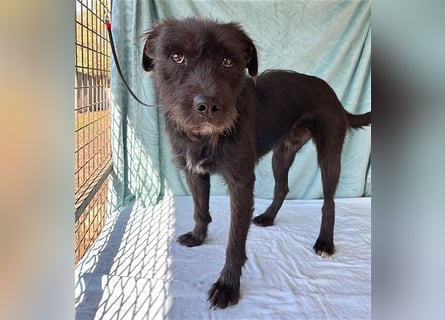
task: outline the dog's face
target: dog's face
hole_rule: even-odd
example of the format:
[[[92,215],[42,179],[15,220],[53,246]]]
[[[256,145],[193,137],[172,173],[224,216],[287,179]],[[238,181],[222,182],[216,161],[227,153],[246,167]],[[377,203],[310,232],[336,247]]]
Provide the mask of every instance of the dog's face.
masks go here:
[[[255,47],[251,39],[235,23],[221,24],[212,21],[196,18],[189,18],[182,20],[169,19],[159,23],[147,32],[143,55],[143,68],[147,71],[154,70],[156,83],[160,97],[164,106],[164,110],[167,121],[172,122],[176,128],[190,136],[210,136],[223,133],[234,125],[238,114],[236,103],[246,78],[245,73],[246,67],[251,77],[257,76],[257,56]]]

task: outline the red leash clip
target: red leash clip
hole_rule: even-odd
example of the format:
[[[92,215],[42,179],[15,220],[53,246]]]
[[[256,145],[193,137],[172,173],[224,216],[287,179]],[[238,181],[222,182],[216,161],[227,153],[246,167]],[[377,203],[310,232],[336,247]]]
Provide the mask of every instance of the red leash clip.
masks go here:
[[[111,24],[110,19],[108,14],[105,14],[104,18],[105,22],[105,23],[107,30],[111,30]]]
[[[155,107],[159,105],[151,105],[147,104],[140,100],[132,90],[126,81],[120,66],[115,48],[114,43],[114,42],[111,30],[111,23],[108,14],[105,14],[104,19],[108,34],[112,55],[115,62],[115,66],[117,71],[120,76],[123,83],[133,98],[142,105],[150,107]]]

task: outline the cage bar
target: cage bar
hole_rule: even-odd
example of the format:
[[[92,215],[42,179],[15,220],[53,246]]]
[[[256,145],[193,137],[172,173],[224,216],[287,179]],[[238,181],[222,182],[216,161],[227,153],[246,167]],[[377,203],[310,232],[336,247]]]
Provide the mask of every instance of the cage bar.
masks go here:
[[[107,0],[76,0],[75,25],[75,104],[74,108],[75,116],[75,146],[74,150],[75,160],[75,264],[79,261],[95,240],[104,226],[107,208],[107,189],[108,177],[111,171],[110,84],[110,62],[109,45],[103,18],[110,13],[111,3]]]

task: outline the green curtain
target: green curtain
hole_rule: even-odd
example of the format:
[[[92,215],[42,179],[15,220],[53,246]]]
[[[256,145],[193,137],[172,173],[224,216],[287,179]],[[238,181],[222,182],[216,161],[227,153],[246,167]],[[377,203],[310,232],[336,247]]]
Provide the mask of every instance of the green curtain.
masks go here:
[[[145,102],[153,104],[158,103],[151,73],[145,73],[141,67],[144,32],[157,20],[170,17],[203,16],[223,22],[235,21],[241,24],[257,46],[260,72],[269,69],[290,69],[320,77],[331,85],[346,109],[353,113],[363,113],[371,110],[371,83],[370,60],[371,52],[370,1],[362,1],[166,1],[114,0],[112,11],[112,29],[121,66],[130,86]],[[159,109],[142,106],[131,97],[122,83],[112,62],[111,84],[113,173],[110,186],[110,197],[113,208],[123,206],[134,197],[144,205],[153,205],[165,194],[182,195],[189,194],[184,178],[171,162],[169,145],[165,135],[162,115]],[[347,136],[343,151],[341,175],[336,197],[371,196],[371,128],[350,131]],[[322,186],[314,145],[310,141],[297,155],[289,174],[290,199],[322,198]],[[267,154],[259,163],[256,173],[255,197],[269,198],[273,196],[273,176],[271,168],[271,154]],[[211,192],[215,195],[227,195],[225,185],[216,175],[212,180]]]

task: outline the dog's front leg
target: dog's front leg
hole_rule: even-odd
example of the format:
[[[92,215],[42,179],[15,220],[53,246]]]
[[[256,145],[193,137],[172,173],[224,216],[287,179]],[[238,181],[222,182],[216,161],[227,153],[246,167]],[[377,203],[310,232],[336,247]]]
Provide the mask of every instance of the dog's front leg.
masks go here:
[[[227,306],[237,304],[240,297],[240,282],[241,270],[247,258],[245,250],[247,235],[251,220],[253,208],[253,202],[254,174],[250,176],[242,179],[225,179],[228,185],[230,197],[231,211],[231,217],[229,237],[226,252],[226,257],[225,264],[221,272],[219,279],[213,285],[209,291],[209,301],[214,308],[226,308]]]
[[[211,217],[209,213],[210,178],[208,174],[197,174],[186,171],[185,175],[194,203],[194,215],[195,225],[193,231],[180,236],[177,241],[181,244],[188,247],[198,246],[202,244],[207,235],[207,229],[208,225],[211,221]]]

